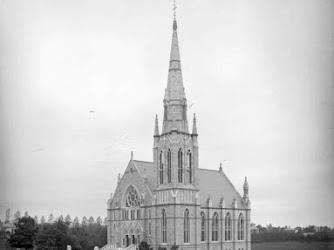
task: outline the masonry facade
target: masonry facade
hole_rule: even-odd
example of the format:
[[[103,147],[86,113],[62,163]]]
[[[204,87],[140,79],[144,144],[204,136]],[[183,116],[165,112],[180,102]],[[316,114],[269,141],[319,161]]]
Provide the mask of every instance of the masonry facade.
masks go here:
[[[158,120],[156,116],[153,140],[153,162],[147,162],[131,159],[123,175],[119,175],[115,192],[108,201],[108,243],[123,248],[146,240],[155,250],[160,246],[168,249],[175,244],[181,249],[216,250],[250,250],[250,219],[251,213],[248,192],[249,188],[246,177],[243,189],[243,196],[240,195],[224,173],[221,166],[218,171],[199,168],[198,157],[199,153],[196,117],[193,117],[191,134],[188,129],[187,110],[187,101],[183,85],[181,65],[177,32],[177,23],[174,18],[173,25],[173,32],[167,86],[163,100],[164,114],[161,134],[159,130]]]

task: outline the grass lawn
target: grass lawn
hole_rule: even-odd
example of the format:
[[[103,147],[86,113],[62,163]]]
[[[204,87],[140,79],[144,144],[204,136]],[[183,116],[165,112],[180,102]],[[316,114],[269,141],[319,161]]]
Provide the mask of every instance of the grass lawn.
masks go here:
[[[289,242],[274,242],[256,243],[252,243],[251,248],[253,250],[334,250],[334,242],[305,242],[291,241]]]

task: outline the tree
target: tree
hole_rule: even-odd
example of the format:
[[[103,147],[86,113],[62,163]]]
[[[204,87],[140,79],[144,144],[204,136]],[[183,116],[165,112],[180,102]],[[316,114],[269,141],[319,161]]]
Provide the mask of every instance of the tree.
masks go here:
[[[10,209],[7,209],[5,215],[5,223],[9,223],[10,221],[11,213]]]
[[[174,245],[169,249],[174,250],[178,250],[179,246],[178,245],[177,246],[175,242]]]
[[[54,222],[54,217],[52,213],[49,215],[48,223],[50,223],[50,224]]]
[[[140,242],[139,249],[140,250],[151,250],[154,248],[151,248],[149,244],[147,242],[144,241]]]
[[[63,216],[61,214],[58,219],[58,220],[63,221],[64,221]]]
[[[45,223],[45,218],[46,217],[42,216],[40,221],[42,225],[43,224]]]
[[[100,216],[96,219],[96,223],[99,225],[102,225],[102,220]]]
[[[90,225],[94,224],[94,218],[92,216],[88,219],[90,220],[88,221]]]
[[[72,246],[76,245],[76,243],[74,237],[70,235],[69,229],[69,225],[63,221],[62,220],[58,220],[53,223],[48,223],[40,225],[40,227],[36,237],[36,240],[34,242],[36,246],[37,250],[47,250],[52,249],[56,250],[61,249],[66,249],[67,244],[68,245],[72,245]],[[79,249],[81,249],[80,246]]]
[[[75,217],[74,221],[73,219],[73,225],[74,227],[78,227],[79,225],[79,221],[78,217]]]
[[[51,250],[55,250],[57,249],[56,244],[56,238],[55,233],[53,227],[53,225],[51,224],[45,223],[47,224],[41,224],[40,226],[34,242],[35,246],[36,246],[36,250],[46,250],[50,249]]]
[[[28,216],[29,217],[24,217],[19,219],[17,223],[15,223],[16,229],[15,228],[15,233],[11,235],[8,241],[11,247],[18,248],[34,249],[32,248],[34,247],[33,243],[35,239],[38,228],[36,227],[34,219]]]
[[[14,215],[14,223],[19,221],[19,219],[21,216],[21,214],[19,210],[17,210],[17,211]]]
[[[26,211],[24,215],[24,217],[29,217],[29,215],[27,211]]]
[[[38,223],[38,216],[35,216],[34,219],[36,226]]]
[[[77,219],[77,224],[78,226],[74,226],[69,229],[70,234],[72,238],[74,241],[74,245],[72,245],[72,249],[91,249],[93,248],[89,248],[87,239],[88,237],[88,235],[84,229],[84,228],[79,226],[79,224],[78,220]],[[73,223],[74,225],[74,222]]]
[[[69,230],[69,226],[64,222],[60,220],[57,220],[53,225],[54,230],[54,234],[56,238],[56,240],[55,244],[58,249],[66,249],[67,245],[73,245],[74,243],[74,241],[70,236],[68,232]]]
[[[65,218],[65,222],[70,226],[72,221],[71,220],[71,216],[68,214]]]
[[[82,220],[82,226],[86,226],[88,223],[88,221],[85,215]]]

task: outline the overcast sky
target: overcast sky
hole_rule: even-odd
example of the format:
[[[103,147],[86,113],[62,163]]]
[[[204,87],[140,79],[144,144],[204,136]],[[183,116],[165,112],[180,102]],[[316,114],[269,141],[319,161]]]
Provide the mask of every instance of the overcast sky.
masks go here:
[[[0,193],[0,219],[4,218],[5,209],[28,211],[30,215],[60,215],[106,217],[106,201],[116,186],[117,174],[124,171],[130,159],[131,149],[136,160],[152,161],[153,134],[155,114],[158,114],[161,129],[164,90],[166,86],[172,33],[172,0],[50,0],[36,1],[2,0],[0,6]],[[310,224],[334,226],[334,99],[334,59],[333,55],[334,37],[334,2],[327,0],[255,0],[251,1],[219,0],[182,0],[177,3],[178,31],[184,82],[189,107],[188,120],[196,112],[199,137],[200,168],[217,169],[222,161],[224,171],[241,194],[244,177],[248,177],[252,207],[252,222],[264,225],[271,223],[275,226],[306,226]]]

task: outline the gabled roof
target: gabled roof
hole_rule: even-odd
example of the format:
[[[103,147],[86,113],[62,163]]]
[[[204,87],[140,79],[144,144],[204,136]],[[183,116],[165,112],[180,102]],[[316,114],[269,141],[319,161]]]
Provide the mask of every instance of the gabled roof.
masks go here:
[[[143,161],[133,160],[133,161],[139,172],[142,177],[144,177],[144,174],[146,174],[147,180],[147,185],[152,193],[155,188],[156,188],[156,178],[154,175],[153,170],[153,166],[154,166],[153,162],[149,162]]]
[[[199,188],[201,203],[202,206],[205,206],[209,195],[212,202],[212,207],[219,207],[222,196],[225,201],[225,207],[232,207],[233,200],[236,199],[238,208],[243,208],[242,199],[241,195],[237,191],[226,175],[223,172],[214,170],[204,169],[199,169]]]
[[[199,188],[201,203],[202,206],[206,206],[206,203],[209,196],[212,202],[212,207],[219,207],[222,196],[224,198],[226,207],[232,207],[233,200],[236,199],[237,200],[238,208],[243,208],[242,198],[228,178],[223,172],[214,170],[204,169],[199,169]],[[156,181],[156,176],[154,176],[153,169],[154,165],[153,162],[149,162],[143,161],[133,160],[133,162],[137,168],[141,176],[143,177],[145,172],[147,179],[147,185],[152,193],[155,189],[157,184]]]
[[[15,224],[10,222],[6,223],[4,223],[3,226],[5,228],[16,228]]]

